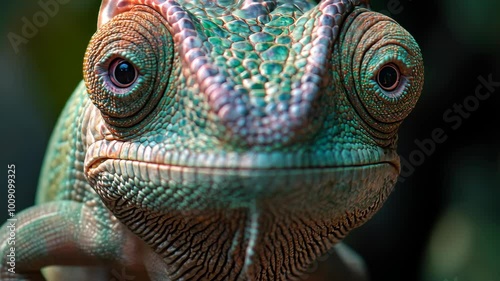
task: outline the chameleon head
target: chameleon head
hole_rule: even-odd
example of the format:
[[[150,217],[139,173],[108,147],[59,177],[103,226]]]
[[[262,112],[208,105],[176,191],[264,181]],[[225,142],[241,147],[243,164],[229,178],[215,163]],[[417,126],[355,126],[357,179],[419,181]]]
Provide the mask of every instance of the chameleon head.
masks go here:
[[[193,236],[188,244],[197,239],[235,260],[233,272],[245,271],[248,276],[261,276],[275,272],[285,272],[286,278],[303,271],[314,258],[322,254],[351,229],[360,225],[378,210],[394,186],[399,172],[399,159],[396,152],[397,130],[415,106],[423,86],[423,63],[419,47],[410,34],[389,17],[370,11],[367,1],[345,0],[329,0],[318,3],[295,1],[289,3],[242,1],[231,4],[214,0],[198,6],[194,1],[150,0],[106,0],[102,4],[97,31],[90,42],[84,61],[84,80],[92,105],[87,108],[89,118],[83,127],[86,147],[85,173],[93,187],[113,213],[141,237],[147,237],[152,229],[162,229],[161,236],[147,242],[166,260],[180,260],[174,256],[186,245],[178,240],[171,242],[168,249],[160,242],[172,239],[169,227],[160,225],[181,221],[194,233],[200,222],[207,225],[217,221],[219,228],[208,226],[198,233],[221,233],[213,239],[228,240],[232,246]],[[264,237],[273,237],[283,245],[282,252],[269,253],[281,257],[268,262],[260,254],[274,244]],[[169,217],[140,225],[134,223],[135,217]],[[315,245],[305,256],[300,250],[306,241],[315,241]],[[186,266],[185,260],[168,264],[173,269]],[[182,277],[182,270],[173,270],[173,280]],[[193,262],[204,257],[193,255],[188,258]]]

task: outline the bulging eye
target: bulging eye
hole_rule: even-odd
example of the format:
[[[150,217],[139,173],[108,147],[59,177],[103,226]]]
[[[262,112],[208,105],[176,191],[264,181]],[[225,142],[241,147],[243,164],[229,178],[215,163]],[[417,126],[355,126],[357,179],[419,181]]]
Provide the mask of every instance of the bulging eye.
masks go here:
[[[167,28],[168,24],[164,18],[151,8],[139,5],[131,10],[117,15],[99,28],[92,38],[86,52],[84,62],[84,78],[88,96],[92,102],[99,110],[106,123],[113,133],[123,135],[133,132],[133,130],[124,130],[120,128],[129,128],[139,124],[152,113],[163,96],[169,80],[173,64],[173,39]],[[137,125],[136,129],[142,128]]]
[[[394,64],[390,63],[383,66],[379,71],[377,75],[377,82],[380,87],[384,90],[387,91],[391,91],[395,90],[399,86],[401,79],[401,74],[399,68]]]
[[[424,71],[422,54],[417,43],[410,33],[390,18],[379,13],[359,9],[352,12],[341,30],[338,50],[342,52],[338,57],[340,61],[339,73],[343,75],[348,97],[365,127],[381,146],[390,146],[400,124],[410,113],[418,101],[423,86],[424,76]]]
[[[108,73],[110,77],[111,82],[116,86],[120,88],[126,88],[132,85],[136,80],[138,75],[136,70],[134,66],[129,62],[123,59],[115,59],[110,65]]]

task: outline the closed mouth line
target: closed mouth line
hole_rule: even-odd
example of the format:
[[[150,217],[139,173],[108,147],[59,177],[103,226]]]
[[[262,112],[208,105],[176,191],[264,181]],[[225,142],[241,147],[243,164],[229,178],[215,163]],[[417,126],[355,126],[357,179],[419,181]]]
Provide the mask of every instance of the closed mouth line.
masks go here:
[[[315,170],[356,167],[364,167],[382,164],[389,164],[399,171],[400,167],[397,154],[391,151],[387,152],[381,150],[356,150],[309,152],[247,152],[243,153],[229,152],[194,153],[186,151],[177,152],[151,148],[137,144],[126,144],[114,141],[110,142],[95,142],[87,151],[85,162],[85,170],[90,171],[97,168],[107,160],[118,161],[131,161],[137,163],[152,164],[167,168],[184,169],[196,169],[252,171],[282,171]]]
[[[115,161],[124,161],[136,163],[140,163],[156,165],[164,167],[176,168],[180,169],[185,168],[202,169],[225,170],[237,170],[260,171],[266,171],[281,170],[285,171],[298,170],[320,170],[325,169],[344,168],[363,167],[376,166],[382,164],[389,164],[395,167],[399,166],[393,162],[389,161],[385,161],[369,163],[358,164],[350,165],[326,166],[320,166],[322,167],[315,166],[293,167],[289,168],[283,167],[220,167],[198,166],[178,165],[174,165],[162,163],[148,162],[144,161],[127,159],[111,158],[100,158],[87,165],[90,169],[96,168],[108,160]]]

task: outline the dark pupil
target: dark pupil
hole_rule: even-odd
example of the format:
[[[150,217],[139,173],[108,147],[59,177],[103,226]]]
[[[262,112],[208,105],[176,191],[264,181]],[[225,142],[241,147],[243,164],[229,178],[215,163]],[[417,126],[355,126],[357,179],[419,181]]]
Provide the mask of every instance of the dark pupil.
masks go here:
[[[122,85],[116,85],[119,86],[128,86],[132,83],[133,83],[136,77],[136,72],[134,66],[130,63],[126,61],[120,61],[122,62],[118,62],[114,70],[114,77],[116,81],[117,82]]]
[[[381,69],[378,75],[378,82],[381,87],[386,90],[390,90],[394,89],[398,82],[399,78],[399,74],[397,70],[394,66],[390,65],[391,66],[386,66]]]

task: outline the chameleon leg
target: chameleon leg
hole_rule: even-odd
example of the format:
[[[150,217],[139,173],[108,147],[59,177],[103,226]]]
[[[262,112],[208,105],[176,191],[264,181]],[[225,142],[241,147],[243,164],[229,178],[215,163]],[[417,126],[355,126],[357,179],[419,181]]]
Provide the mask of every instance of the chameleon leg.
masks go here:
[[[47,203],[30,208],[18,214],[15,224],[15,245],[9,239],[13,229],[11,221],[0,227],[0,252],[1,256],[0,273],[0,280],[9,281],[32,281],[45,280],[40,271],[44,267],[52,265],[72,266],[70,265],[109,267],[118,264],[124,264],[132,270],[140,266],[138,261],[141,257],[140,245],[134,237],[99,204],[93,206],[73,201],[59,201]],[[10,267],[8,254],[12,252],[11,246],[15,248],[15,266],[14,270],[9,271]]]

